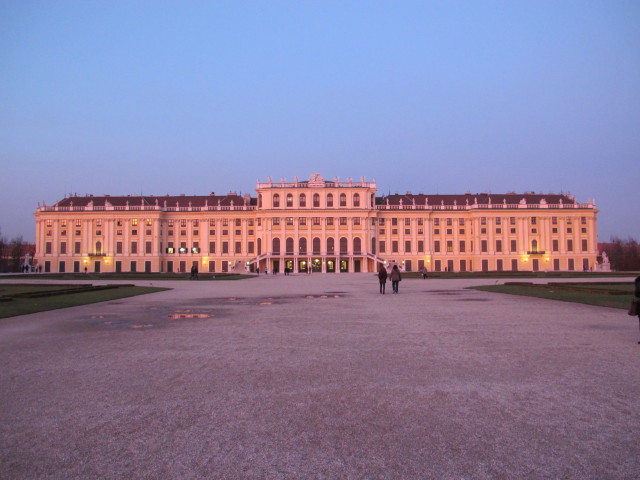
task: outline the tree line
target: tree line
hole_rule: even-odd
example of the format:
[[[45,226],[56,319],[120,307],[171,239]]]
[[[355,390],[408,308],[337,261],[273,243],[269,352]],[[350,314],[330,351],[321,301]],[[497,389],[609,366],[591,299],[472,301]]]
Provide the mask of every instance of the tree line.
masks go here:
[[[34,245],[26,242],[21,235],[15,237],[9,240],[0,234],[0,273],[15,272],[20,272],[24,261],[25,254],[29,253],[32,257],[34,253]]]
[[[640,246],[636,240],[632,238],[624,240],[617,237],[612,237],[609,243],[602,243],[599,250],[606,252],[609,258],[612,270],[621,271],[640,271]]]

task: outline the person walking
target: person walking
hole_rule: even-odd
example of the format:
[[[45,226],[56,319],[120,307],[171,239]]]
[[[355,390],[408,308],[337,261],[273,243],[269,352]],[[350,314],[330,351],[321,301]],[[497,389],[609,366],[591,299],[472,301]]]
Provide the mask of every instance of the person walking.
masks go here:
[[[634,287],[634,294],[630,308],[628,313],[633,316],[637,315],[639,320],[639,329],[640,327],[640,276],[635,278]],[[640,341],[637,342],[640,344]]]
[[[382,265],[379,270],[378,272],[378,276],[380,287],[380,294],[385,294],[386,285],[387,277],[387,273],[386,268]]]
[[[398,294],[398,292],[399,282],[402,280],[401,273],[397,265],[394,265],[390,276],[392,285],[392,289],[394,294]]]

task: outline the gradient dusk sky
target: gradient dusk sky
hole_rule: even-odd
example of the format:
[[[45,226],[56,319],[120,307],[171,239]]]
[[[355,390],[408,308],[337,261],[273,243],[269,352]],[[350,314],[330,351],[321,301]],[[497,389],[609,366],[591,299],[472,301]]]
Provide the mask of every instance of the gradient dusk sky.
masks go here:
[[[35,211],[40,201],[50,205],[70,194],[224,194],[230,191],[255,195],[255,180],[307,178],[314,172],[328,178],[377,180],[379,194],[408,192],[434,194],[526,192],[573,193],[581,203],[594,198],[600,211],[598,219],[600,242],[615,236],[640,238],[640,2],[634,1],[294,1],[53,1],[7,0],[0,2],[0,234],[9,239],[21,234],[28,242],[35,239]]]

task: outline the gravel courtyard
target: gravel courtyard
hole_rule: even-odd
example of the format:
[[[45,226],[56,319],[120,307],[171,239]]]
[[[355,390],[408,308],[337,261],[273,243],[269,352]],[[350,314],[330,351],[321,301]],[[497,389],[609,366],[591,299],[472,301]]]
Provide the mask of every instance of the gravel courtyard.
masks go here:
[[[621,310],[482,292],[463,288],[486,280],[404,279],[398,295],[378,293],[377,278],[370,274],[265,276],[239,281],[153,282],[174,290],[109,302],[0,320],[0,477],[4,479],[196,479],[637,479],[640,475],[640,352],[638,322]]]

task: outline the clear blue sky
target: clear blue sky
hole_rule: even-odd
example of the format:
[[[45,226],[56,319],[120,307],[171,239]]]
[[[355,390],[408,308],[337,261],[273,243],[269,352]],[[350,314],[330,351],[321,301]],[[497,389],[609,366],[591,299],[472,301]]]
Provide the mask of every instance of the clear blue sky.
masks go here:
[[[237,192],[254,194],[256,179],[305,178],[316,172],[327,178],[376,178],[380,192],[445,193],[527,191],[575,194],[579,201],[597,199],[601,242],[613,236],[640,238],[640,1],[357,1],[226,1],[194,2],[148,1],[7,1],[0,2],[0,234],[35,239],[34,212],[39,201],[51,204],[69,194],[199,194]]]

